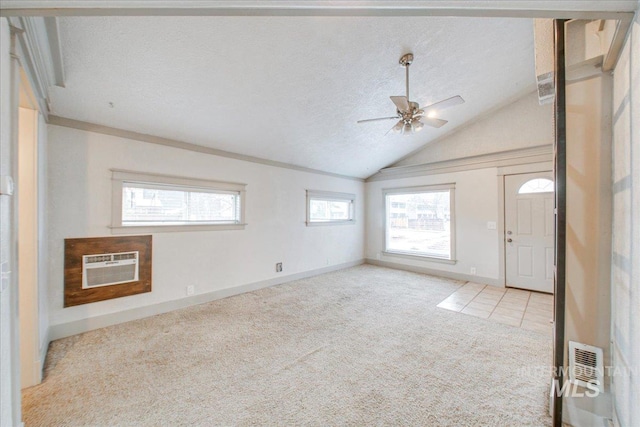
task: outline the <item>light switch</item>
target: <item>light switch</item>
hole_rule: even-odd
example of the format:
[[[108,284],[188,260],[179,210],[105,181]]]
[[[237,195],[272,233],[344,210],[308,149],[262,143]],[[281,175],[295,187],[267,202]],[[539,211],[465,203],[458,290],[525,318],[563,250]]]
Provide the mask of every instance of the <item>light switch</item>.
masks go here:
[[[491,221],[487,222],[487,229],[492,230],[496,230],[497,228],[496,222],[494,221]]]
[[[7,175],[2,175],[4,176],[0,176],[0,195],[6,195],[10,196],[13,195],[14,189],[14,183],[12,177]]]

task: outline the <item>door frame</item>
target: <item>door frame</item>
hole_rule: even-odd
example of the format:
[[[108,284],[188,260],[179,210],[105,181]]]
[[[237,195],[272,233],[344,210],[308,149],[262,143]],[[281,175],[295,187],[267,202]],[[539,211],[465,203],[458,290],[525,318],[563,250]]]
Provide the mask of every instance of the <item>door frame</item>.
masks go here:
[[[498,195],[498,216],[497,233],[499,253],[499,283],[505,288],[507,287],[506,274],[506,243],[505,238],[506,229],[505,225],[506,221],[505,180],[505,176],[510,175],[519,175],[533,173],[553,173],[553,163],[551,159],[548,161],[503,167],[499,167],[497,171]]]

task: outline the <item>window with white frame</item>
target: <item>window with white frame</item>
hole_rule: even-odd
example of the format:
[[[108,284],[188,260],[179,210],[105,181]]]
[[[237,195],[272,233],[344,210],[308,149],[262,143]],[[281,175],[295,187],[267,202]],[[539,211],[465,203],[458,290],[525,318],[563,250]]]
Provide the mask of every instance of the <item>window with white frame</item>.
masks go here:
[[[189,229],[205,230],[222,229],[244,229],[244,206],[245,184],[232,183],[116,170],[112,170],[113,193],[112,232],[117,233],[125,233],[145,231],[183,231]]]
[[[385,201],[385,252],[391,254],[417,256],[436,259],[446,262],[455,262],[455,248],[454,183],[431,186],[389,189],[383,190]]]
[[[355,194],[321,191],[307,190],[307,219],[306,221],[307,225],[351,224],[355,222]]]

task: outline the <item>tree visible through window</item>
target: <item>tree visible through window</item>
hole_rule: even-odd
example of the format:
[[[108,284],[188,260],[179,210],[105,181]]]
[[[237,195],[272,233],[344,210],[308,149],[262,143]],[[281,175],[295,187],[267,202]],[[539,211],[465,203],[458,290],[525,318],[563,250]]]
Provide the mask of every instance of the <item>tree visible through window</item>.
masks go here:
[[[386,193],[386,251],[391,252],[447,259],[452,259],[452,188],[412,192],[402,192],[402,190],[393,190]]]

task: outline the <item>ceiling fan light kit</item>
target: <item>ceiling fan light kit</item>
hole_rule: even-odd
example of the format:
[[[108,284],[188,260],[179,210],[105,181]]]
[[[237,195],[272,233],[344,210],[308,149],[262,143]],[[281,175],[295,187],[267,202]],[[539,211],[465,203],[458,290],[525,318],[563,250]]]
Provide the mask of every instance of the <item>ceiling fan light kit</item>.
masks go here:
[[[409,66],[412,64],[414,57],[412,53],[407,53],[400,58],[399,62],[401,66],[405,67],[406,81],[406,96],[391,96],[390,98],[396,107],[396,116],[380,118],[360,120],[357,123],[386,120],[399,120],[391,129],[390,132],[399,133],[406,135],[418,132],[426,125],[436,128],[442,127],[447,121],[436,117],[438,111],[452,106],[461,104],[465,102],[461,96],[455,96],[422,108],[415,102],[410,101],[409,94]]]

